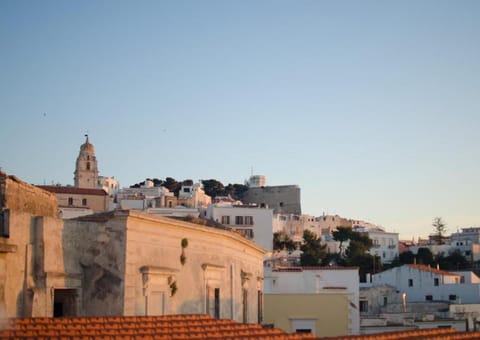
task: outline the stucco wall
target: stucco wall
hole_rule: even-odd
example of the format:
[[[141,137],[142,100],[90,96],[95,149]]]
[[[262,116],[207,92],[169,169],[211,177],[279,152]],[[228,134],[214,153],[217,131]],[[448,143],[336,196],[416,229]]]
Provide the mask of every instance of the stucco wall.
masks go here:
[[[248,322],[257,322],[257,291],[263,289],[263,250],[252,242],[234,233],[224,230],[201,226],[165,218],[155,217],[144,214],[130,212],[127,227],[127,248],[125,286],[125,315],[141,315],[148,314],[147,301],[153,298],[154,293],[164,293],[165,312],[169,314],[184,313],[212,313],[213,296],[211,296],[210,310],[206,310],[206,296],[208,286],[212,295],[215,288],[220,289],[220,317],[243,321],[242,304],[242,288],[248,289]],[[180,259],[182,252],[182,238],[188,239],[188,246],[183,250],[186,261],[182,266]],[[175,280],[178,290],[172,297],[169,285]]]
[[[0,207],[10,209],[19,212],[26,212],[32,215],[47,216],[56,216],[57,212],[57,200],[54,194],[48,192],[31,185],[20,180],[14,176],[7,176],[5,172],[0,172]]]
[[[125,264],[125,218],[113,218],[114,213],[106,213],[102,216],[83,217],[77,220],[66,220],[63,240],[63,244],[66,250],[65,255],[67,266],[72,273],[78,273],[82,281],[82,290],[80,314],[88,316],[102,316],[123,315],[124,280]]]
[[[274,327],[283,329],[287,332],[292,332],[292,319],[311,319],[315,320],[316,332],[316,336],[320,337],[345,335],[349,334],[348,325],[348,294],[339,294],[326,295],[314,294],[265,294],[265,323],[269,323],[274,324]]]

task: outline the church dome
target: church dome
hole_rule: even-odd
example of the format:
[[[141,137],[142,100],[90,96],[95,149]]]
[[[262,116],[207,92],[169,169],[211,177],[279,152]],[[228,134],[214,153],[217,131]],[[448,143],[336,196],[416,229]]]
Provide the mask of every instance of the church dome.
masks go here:
[[[94,146],[89,141],[88,135],[86,135],[86,139],[85,143],[81,145],[80,150],[82,153],[86,151],[86,152],[93,153],[94,153]]]

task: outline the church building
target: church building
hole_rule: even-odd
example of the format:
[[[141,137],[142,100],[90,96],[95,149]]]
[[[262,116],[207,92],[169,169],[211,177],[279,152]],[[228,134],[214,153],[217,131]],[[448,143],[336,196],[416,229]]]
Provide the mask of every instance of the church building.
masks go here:
[[[112,177],[105,177],[99,176],[98,163],[95,154],[95,147],[90,143],[88,135],[85,135],[86,139],[84,144],[81,145],[77,159],[74,174],[74,186],[37,186],[56,195],[58,202],[60,218],[72,218],[89,214],[113,210],[117,192],[119,189],[119,183]]]

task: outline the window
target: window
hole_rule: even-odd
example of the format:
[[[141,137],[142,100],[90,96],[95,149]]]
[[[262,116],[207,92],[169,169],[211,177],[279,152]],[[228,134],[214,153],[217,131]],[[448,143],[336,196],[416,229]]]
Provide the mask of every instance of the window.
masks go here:
[[[263,292],[260,290],[258,290],[257,295],[258,316],[258,318],[257,323],[260,324],[263,322]]]
[[[245,225],[254,225],[253,218],[252,216],[245,216]]]
[[[185,187],[184,189],[183,187],[183,192],[188,193],[190,192],[190,188],[189,187]]]
[[[217,319],[221,318],[220,317],[220,290],[219,288],[215,288],[214,293],[214,317]]]
[[[433,296],[431,295],[426,295],[425,298],[426,301],[433,301]]]
[[[248,323],[248,291],[247,289],[243,289],[242,300],[242,309],[243,319],[243,323]]]
[[[82,204],[83,206],[87,206],[87,199],[85,198],[83,199],[82,200]]]
[[[363,313],[367,313],[368,311],[368,301],[364,300],[360,300],[359,304],[360,306],[360,312]]]
[[[279,205],[281,207],[285,206],[284,205],[284,202],[280,202]]]
[[[439,286],[439,278],[434,278],[434,286]]]
[[[254,235],[254,233],[252,229],[240,229],[239,231],[245,236],[248,238],[253,239]]]
[[[383,306],[386,306],[388,302],[388,299],[385,295],[383,298]]]
[[[73,205],[73,199],[74,198],[70,197],[68,199],[68,205],[71,206]]]
[[[413,279],[408,279],[408,285],[409,287],[413,287]]]
[[[449,295],[449,300],[452,301],[456,300],[457,298],[457,296],[452,294],[453,295]]]
[[[230,216],[222,216],[221,221],[222,224],[230,224]]]
[[[90,170],[90,162],[87,162],[86,165],[86,169],[89,170]]]
[[[238,225],[243,225],[244,223],[243,216],[236,216],[235,219],[235,224]]]

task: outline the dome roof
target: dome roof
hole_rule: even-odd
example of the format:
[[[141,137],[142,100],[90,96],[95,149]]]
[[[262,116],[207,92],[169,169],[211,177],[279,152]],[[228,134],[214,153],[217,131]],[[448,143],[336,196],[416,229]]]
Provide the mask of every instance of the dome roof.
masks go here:
[[[94,146],[89,141],[88,135],[84,135],[86,136],[86,140],[84,144],[81,145],[80,150],[82,152],[87,151],[93,153],[94,153]]]

